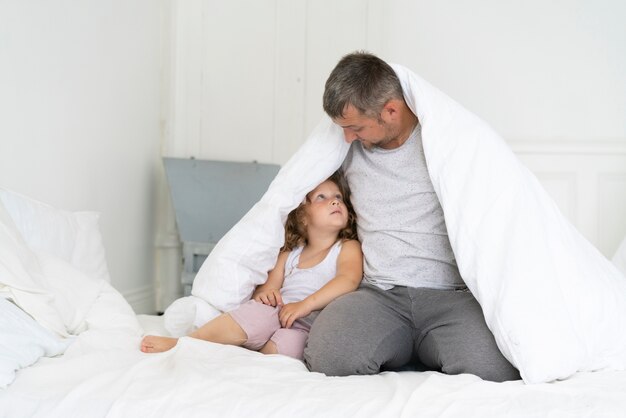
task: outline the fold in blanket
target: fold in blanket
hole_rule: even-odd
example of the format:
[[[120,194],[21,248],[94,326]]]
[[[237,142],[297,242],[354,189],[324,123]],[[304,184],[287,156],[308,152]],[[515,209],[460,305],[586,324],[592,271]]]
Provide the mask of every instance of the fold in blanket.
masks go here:
[[[423,146],[431,179],[442,206],[451,243],[462,277],[483,308],[486,321],[503,353],[519,370],[526,383],[537,383],[566,378],[578,371],[590,371],[604,368],[625,369],[626,362],[626,281],[613,265],[582,237],[564,217],[533,175],[519,161],[500,137],[485,123],[444,94],[404,67],[393,65],[403,87],[407,104],[418,117],[422,126]],[[283,225],[288,213],[299,204],[307,193],[339,168],[348,150],[340,128],[325,116],[310,137],[280,171],[264,196],[218,244],[200,270],[194,282],[192,294],[222,311],[230,310],[250,297],[255,286],[264,282],[283,243]]]

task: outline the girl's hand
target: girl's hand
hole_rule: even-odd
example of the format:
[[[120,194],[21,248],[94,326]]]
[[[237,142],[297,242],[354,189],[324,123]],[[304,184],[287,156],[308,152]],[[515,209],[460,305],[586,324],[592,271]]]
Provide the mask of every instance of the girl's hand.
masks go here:
[[[281,294],[279,289],[263,289],[259,288],[253,295],[252,299],[258,302],[266,305],[275,306],[279,306],[283,305]]]
[[[290,328],[295,320],[304,317],[308,315],[312,312],[308,305],[304,300],[300,302],[285,304],[280,310],[279,317],[282,327],[286,328]]]

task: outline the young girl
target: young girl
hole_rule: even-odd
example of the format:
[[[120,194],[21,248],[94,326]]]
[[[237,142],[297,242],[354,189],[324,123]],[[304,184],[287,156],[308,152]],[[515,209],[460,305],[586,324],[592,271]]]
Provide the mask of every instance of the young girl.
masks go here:
[[[311,325],[320,310],[336,298],[357,288],[362,278],[362,255],[360,245],[356,238],[356,218],[339,174],[335,173],[306,196],[305,201],[289,214],[285,227],[285,244],[278,257],[274,269],[269,272],[267,282],[257,287],[250,300],[233,311],[220,315],[188,336],[213,342],[241,346],[267,354],[282,354],[301,359]],[[147,353],[162,352],[170,349],[177,344],[177,338],[154,336],[145,336],[141,344],[141,350]]]

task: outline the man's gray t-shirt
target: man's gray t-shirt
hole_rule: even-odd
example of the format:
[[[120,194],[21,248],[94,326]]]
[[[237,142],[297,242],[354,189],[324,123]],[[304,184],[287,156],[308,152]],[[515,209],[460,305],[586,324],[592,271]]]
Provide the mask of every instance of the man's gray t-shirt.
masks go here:
[[[383,289],[389,289],[396,285],[440,289],[454,289],[466,287],[458,270],[448,237],[442,209],[428,173],[421,140],[421,128],[419,123],[407,141],[399,148],[388,150],[379,148],[365,149],[359,141],[354,141],[343,164],[343,169],[351,189],[351,200],[358,217],[358,233],[364,255],[364,280]]]

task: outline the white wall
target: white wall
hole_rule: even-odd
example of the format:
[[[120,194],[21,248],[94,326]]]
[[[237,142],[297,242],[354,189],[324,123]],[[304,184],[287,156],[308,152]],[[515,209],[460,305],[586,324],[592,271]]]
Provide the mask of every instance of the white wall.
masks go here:
[[[113,286],[122,291],[139,313],[154,310],[154,292],[153,285],[156,176],[160,154],[161,79],[163,22],[163,1],[145,0],[27,0],[2,0],[0,6],[0,187],[9,188],[64,209],[75,210],[95,210],[101,212],[101,224]]]
[[[514,1],[481,0],[477,1],[337,0],[235,0],[228,2],[204,0],[174,1],[174,55],[176,95],[170,119],[172,134],[166,148],[166,154],[249,160],[284,162],[318,121],[321,114],[321,96],[325,79],[341,56],[356,49],[367,49],[390,61],[405,64],[486,120],[508,140],[626,141],[626,3],[620,0]]]
[[[167,114],[165,155],[225,160],[284,163],[302,143],[322,115],[321,100],[325,79],[341,56],[356,49],[366,49],[388,60],[408,66],[491,124],[537,175],[568,217],[607,257],[611,255],[626,232],[626,29],[626,3],[620,0],[503,1],[499,0],[458,1],[454,0],[236,0],[225,2],[210,0],[173,0],[170,86],[174,95]],[[176,233],[170,207],[162,221],[163,250],[172,254]]]

